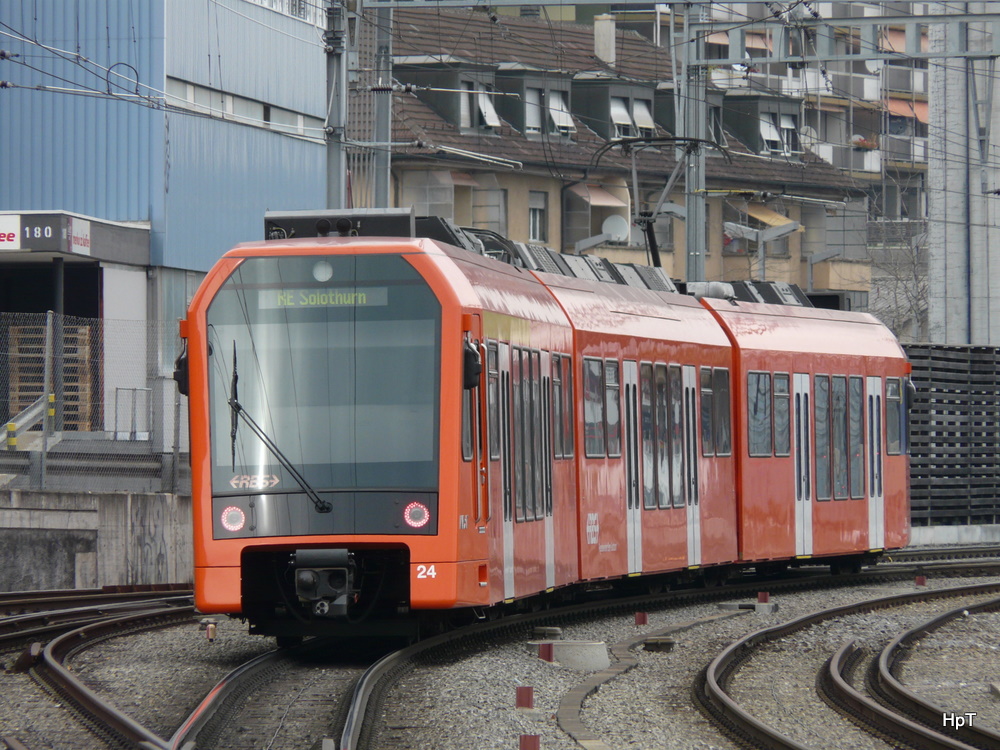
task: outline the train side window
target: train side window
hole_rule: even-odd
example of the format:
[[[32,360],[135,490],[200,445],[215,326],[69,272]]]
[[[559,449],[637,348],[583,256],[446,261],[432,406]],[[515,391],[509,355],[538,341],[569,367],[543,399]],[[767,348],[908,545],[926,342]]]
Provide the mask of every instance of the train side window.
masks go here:
[[[658,485],[656,473],[657,461],[657,432],[655,422],[653,368],[652,364],[644,363],[640,365],[640,386],[642,473],[643,481],[643,504],[645,509],[656,509],[658,504],[656,495]]]
[[[563,412],[564,420],[563,435],[564,439],[563,454],[565,458],[572,458],[574,454],[574,420],[573,379],[572,358],[564,354],[561,358],[563,365],[562,371],[563,379],[563,391],[564,399]]]
[[[621,453],[621,432],[619,366],[618,361],[607,361],[604,368],[605,372],[606,431],[607,439],[607,453],[609,457],[619,457]]]
[[[831,427],[833,466],[833,490],[834,498],[840,500],[849,498],[849,463],[847,380],[845,376],[834,376],[832,380]]]
[[[515,520],[519,522],[524,520],[525,498],[524,455],[525,448],[524,433],[524,377],[522,368],[524,359],[522,349],[514,348],[512,354],[513,408],[514,464]]]
[[[562,385],[562,358],[557,354],[553,354],[551,364],[551,415],[553,452],[554,458],[559,459],[564,458],[564,431]]]
[[[471,461],[473,457],[473,423],[474,405],[473,400],[474,390],[463,390],[462,395],[462,448],[463,460],[467,462]]]
[[[487,401],[489,438],[489,456],[491,460],[499,460],[500,456],[499,382],[498,361],[498,351],[496,343],[490,343],[487,348],[487,364],[488,368],[487,391]]]
[[[701,434],[702,452],[704,456],[711,456],[715,454],[714,418],[714,399],[711,367],[701,367],[700,372],[701,418]]]
[[[776,456],[790,456],[790,414],[789,377],[788,373],[774,373],[773,380],[774,396],[773,400],[774,446],[774,452]]]
[[[587,457],[597,458],[605,456],[603,362],[598,359],[585,358],[583,364],[584,411],[585,429],[585,452]]]
[[[674,507],[685,507],[687,500],[686,486],[684,480],[684,396],[682,372],[680,365],[670,365],[668,369],[669,417],[670,442],[671,452],[670,468],[671,480],[671,496]]]
[[[544,497],[543,492],[543,460],[545,443],[543,432],[545,423],[541,397],[542,378],[541,371],[541,359],[539,351],[534,351],[530,353],[531,367],[531,461],[531,476],[533,481],[531,513],[528,518],[540,519],[543,514]]]
[[[900,455],[904,452],[903,425],[905,424],[904,403],[902,396],[901,382],[899,378],[886,378],[886,394],[885,399],[886,419],[885,423],[886,441],[886,453],[890,455]]]
[[[715,449],[716,455],[723,456],[731,455],[731,403],[729,370],[724,368],[715,368],[713,372]]]
[[[750,456],[772,456],[771,377],[770,373],[762,372],[749,372],[748,377],[748,393],[747,397],[748,419],[748,444]]]
[[[848,406],[849,416],[850,474],[850,497],[859,499],[865,497],[864,442],[864,401],[863,378],[859,376],[851,376],[849,380],[849,402]]]
[[[669,416],[670,402],[668,388],[667,366],[658,363],[655,367],[655,390],[654,394],[655,414],[657,470],[657,503],[659,508],[668,508],[672,505],[670,463],[671,459],[670,438],[670,423]]]
[[[540,457],[542,472],[542,492],[541,496],[542,516],[552,516],[552,466],[553,462],[552,443],[551,378],[545,375],[542,380],[541,396],[542,400],[542,443]],[[549,357],[548,352],[544,356]]]
[[[816,467],[815,472],[816,500],[823,501],[831,499],[830,411],[830,377],[817,375],[815,379],[814,411],[815,435],[814,446]]]

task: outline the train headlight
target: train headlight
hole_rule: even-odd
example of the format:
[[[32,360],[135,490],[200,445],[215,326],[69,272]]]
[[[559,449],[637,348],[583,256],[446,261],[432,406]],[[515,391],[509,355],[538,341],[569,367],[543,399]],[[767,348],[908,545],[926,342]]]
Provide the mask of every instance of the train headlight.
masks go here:
[[[221,515],[221,522],[226,531],[235,532],[241,531],[244,527],[246,522],[246,516],[244,511],[240,508],[236,506],[228,506],[223,511]]]
[[[411,502],[404,510],[403,514],[404,520],[409,527],[416,528],[420,528],[426,525],[430,519],[430,512],[426,505],[419,502]]]
[[[332,278],[334,271],[332,266],[329,262],[322,260],[316,263],[313,268],[312,271],[314,278],[319,282],[325,282]]]

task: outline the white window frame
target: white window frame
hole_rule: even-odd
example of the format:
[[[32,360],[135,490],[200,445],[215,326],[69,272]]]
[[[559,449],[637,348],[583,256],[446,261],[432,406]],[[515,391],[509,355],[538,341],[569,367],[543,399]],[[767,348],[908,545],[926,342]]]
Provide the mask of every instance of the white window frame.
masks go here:
[[[544,243],[548,241],[548,214],[547,210],[548,198],[548,193],[544,191],[529,191],[528,198],[528,229],[529,241]]]
[[[612,96],[610,99],[610,110],[611,120],[615,130],[615,137],[630,137],[634,135],[636,128],[629,111],[628,99],[625,97],[618,97]]]
[[[652,113],[650,100],[636,99],[633,102],[633,108],[632,112],[635,124],[640,136],[651,137],[656,135],[656,126]]]
[[[554,89],[549,92],[548,101],[548,108],[552,123],[555,131],[563,135],[568,135],[576,132],[575,125],[567,104],[568,96],[568,92]]]
[[[537,134],[542,132],[542,97],[543,89],[528,87],[525,91],[525,97],[524,101],[525,111],[524,130],[526,134],[534,133]]]

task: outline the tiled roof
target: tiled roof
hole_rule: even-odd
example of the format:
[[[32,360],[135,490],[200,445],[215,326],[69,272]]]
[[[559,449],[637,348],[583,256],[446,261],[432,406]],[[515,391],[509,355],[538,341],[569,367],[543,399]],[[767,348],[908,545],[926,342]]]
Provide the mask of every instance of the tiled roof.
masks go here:
[[[422,10],[395,10],[393,55],[461,58],[471,62],[525,66],[535,69],[602,72],[650,82],[669,79],[670,63],[668,53],[632,31],[618,31],[618,69],[614,70],[593,56],[593,30],[590,26],[502,16],[496,17],[480,11]],[[561,139],[531,140],[505,122],[494,132],[464,133],[412,94],[395,94],[393,140],[397,143],[421,142],[421,146],[395,147],[394,161],[442,159],[442,168],[453,167],[459,157],[438,151],[441,145],[522,162],[526,170],[578,179],[588,167],[594,168],[595,153],[607,142],[574,115],[576,130],[571,142]],[[845,174],[809,153],[800,160],[758,157],[730,137],[730,161],[715,154],[706,159],[706,179],[710,187],[791,192],[840,193],[853,186]],[[655,149],[638,152],[636,165],[645,183],[665,181],[676,165],[673,147]],[[604,155],[590,174],[629,174],[632,162],[617,147]],[[657,127],[659,136],[672,135]]]

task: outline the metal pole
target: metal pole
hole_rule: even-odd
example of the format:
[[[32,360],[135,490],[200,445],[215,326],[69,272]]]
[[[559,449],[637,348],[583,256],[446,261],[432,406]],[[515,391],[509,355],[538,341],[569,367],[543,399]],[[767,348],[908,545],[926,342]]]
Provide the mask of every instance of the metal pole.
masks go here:
[[[327,148],[327,209],[345,208],[347,165],[345,139],[347,116],[347,56],[346,7],[338,0],[332,0],[327,9],[327,29],[325,37],[327,60],[327,84],[328,110],[326,126]]]
[[[392,95],[390,91],[374,94],[375,102],[375,142],[382,145],[375,146],[374,157],[374,207],[390,207],[391,137]],[[379,7],[376,11],[376,68],[378,85],[391,87],[392,81],[391,67],[392,59],[392,9]]]
[[[706,9],[701,3],[686,5],[685,14],[684,74],[680,82],[680,93],[684,114],[682,124],[684,137],[707,140],[708,107],[707,102],[707,67],[693,62],[703,56],[704,41],[701,34],[692,37],[690,30],[691,14],[699,14],[696,20],[701,21]],[[685,177],[686,207],[686,280],[691,281],[705,281],[706,218],[707,206],[705,195],[705,149],[699,145],[689,156],[687,173]]]

